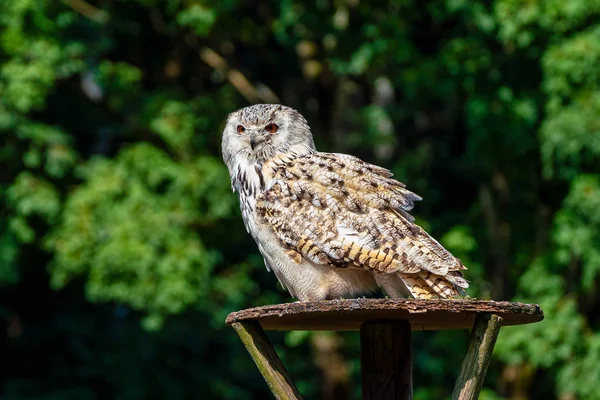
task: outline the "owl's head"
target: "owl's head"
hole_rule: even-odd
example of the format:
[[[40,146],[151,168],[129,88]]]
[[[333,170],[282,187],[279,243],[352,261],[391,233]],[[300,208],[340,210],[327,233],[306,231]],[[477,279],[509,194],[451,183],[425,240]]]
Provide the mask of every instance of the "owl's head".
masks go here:
[[[229,167],[233,164],[235,159],[244,159],[251,162],[263,162],[281,154],[295,156],[313,153],[315,148],[311,132],[306,120],[299,112],[289,107],[277,104],[258,104],[237,110],[229,115],[223,134],[222,147],[224,161]]]

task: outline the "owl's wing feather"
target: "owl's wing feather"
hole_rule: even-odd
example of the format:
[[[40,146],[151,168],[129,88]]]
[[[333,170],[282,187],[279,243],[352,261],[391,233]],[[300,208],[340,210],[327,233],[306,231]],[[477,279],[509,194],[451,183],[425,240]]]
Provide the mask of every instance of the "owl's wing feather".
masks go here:
[[[269,223],[280,239],[292,251],[317,264],[339,267],[356,266],[382,273],[394,273],[413,274],[415,279],[432,287],[443,285],[435,280],[440,277],[461,288],[469,287],[459,271],[466,268],[453,256],[421,228],[413,223],[414,219],[408,213],[420,197],[406,189],[405,185],[393,179],[390,171],[364,162],[353,156],[338,154],[316,153],[295,159],[277,170],[270,188],[257,198],[257,211],[265,221]]]

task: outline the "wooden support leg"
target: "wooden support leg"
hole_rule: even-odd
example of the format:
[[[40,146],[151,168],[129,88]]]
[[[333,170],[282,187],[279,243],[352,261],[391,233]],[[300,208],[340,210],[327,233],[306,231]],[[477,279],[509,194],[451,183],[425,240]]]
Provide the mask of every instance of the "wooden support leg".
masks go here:
[[[399,320],[397,321],[379,321],[367,322],[362,325],[360,332],[362,383],[362,398],[366,400],[412,400],[412,368],[411,345],[411,327],[409,322]]]
[[[476,318],[470,338],[466,355],[463,361],[461,370],[452,394],[452,400],[474,400],[478,399],[489,364],[496,340],[498,336],[502,322],[502,318],[494,314],[478,314]]]
[[[234,328],[247,349],[276,399],[287,400],[293,400],[302,399],[298,391],[261,326],[257,321],[249,321],[247,322],[236,322],[230,325]]]

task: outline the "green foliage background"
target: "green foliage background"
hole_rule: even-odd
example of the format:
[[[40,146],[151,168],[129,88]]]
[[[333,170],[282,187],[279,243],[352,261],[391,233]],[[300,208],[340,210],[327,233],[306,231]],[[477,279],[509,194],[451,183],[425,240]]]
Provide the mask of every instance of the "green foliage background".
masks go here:
[[[487,2],[394,0],[377,2],[360,1],[122,0],[0,0],[0,399],[262,399],[271,396],[232,330],[222,325],[226,315],[235,309],[290,300],[263,266],[261,257],[244,229],[219,149],[221,127],[228,112],[252,103],[280,101],[306,114],[321,150],[350,153],[392,169],[397,177],[425,199],[414,210],[419,222],[468,265],[473,297],[540,302],[547,316],[541,324],[503,329],[482,397],[486,399],[600,399],[600,314],[600,89],[600,0],[499,0]],[[312,335],[297,333],[271,335],[305,398],[359,398],[358,336],[354,335]],[[448,399],[466,343],[468,332],[415,333],[415,391],[417,399]],[[333,343],[332,358],[322,361],[322,343]]]

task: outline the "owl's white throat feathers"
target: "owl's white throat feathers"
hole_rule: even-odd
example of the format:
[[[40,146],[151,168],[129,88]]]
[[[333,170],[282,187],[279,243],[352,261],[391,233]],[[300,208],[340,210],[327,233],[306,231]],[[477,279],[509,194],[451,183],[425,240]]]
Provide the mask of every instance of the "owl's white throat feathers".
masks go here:
[[[254,211],[256,204],[256,197],[261,193],[271,187],[273,177],[277,171],[295,158],[314,153],[315,149],[308,145],[300,143],[290,147],[286,153],[278,153],[271,158],[266,160],[257,160],[241,155],[241,154],[233,158],[232,185],[233,192],[238,191],[242,209],[246,208],[250,211]]]

